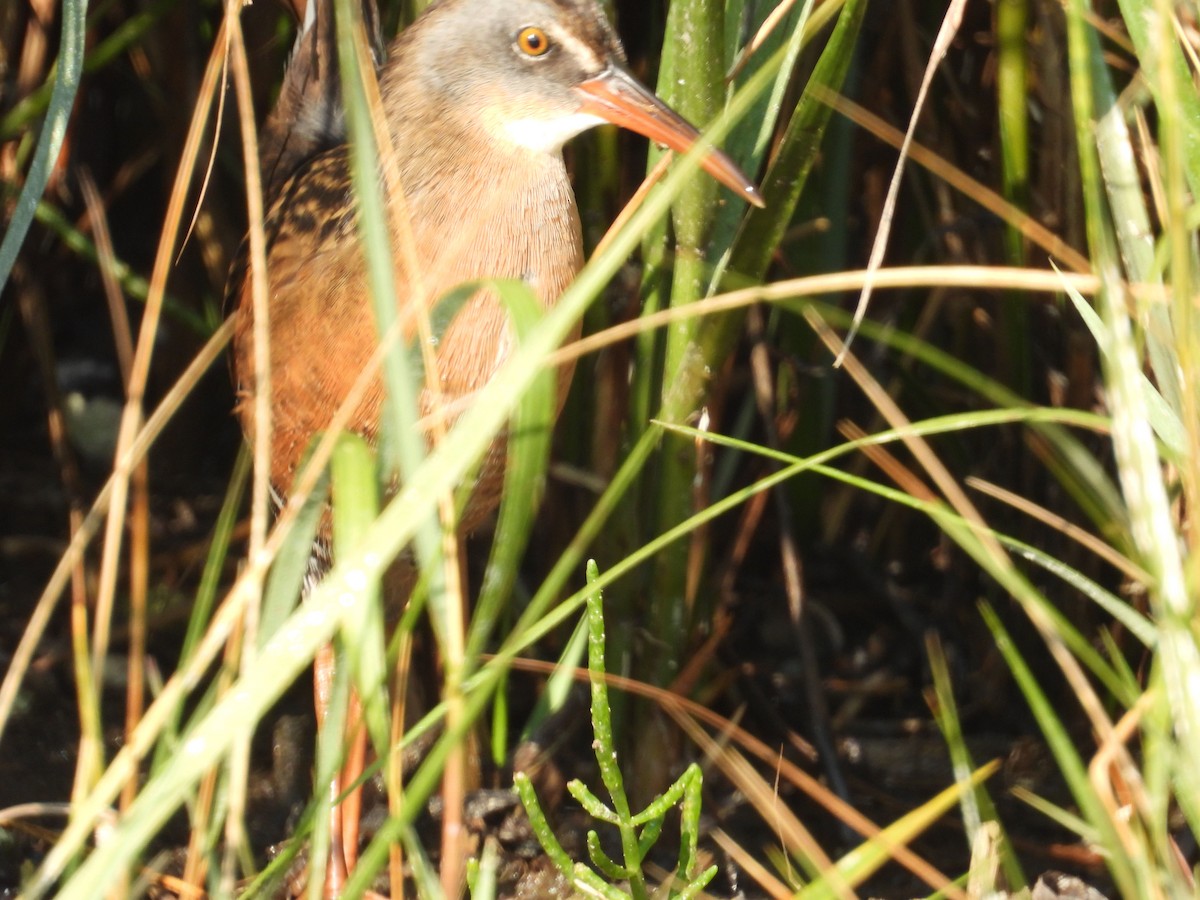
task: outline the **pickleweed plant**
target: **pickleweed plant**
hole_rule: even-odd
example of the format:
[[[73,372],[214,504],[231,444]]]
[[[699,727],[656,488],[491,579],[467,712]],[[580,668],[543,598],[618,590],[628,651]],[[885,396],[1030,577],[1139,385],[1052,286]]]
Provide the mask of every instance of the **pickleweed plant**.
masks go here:
[[[587,847],[592,866],[572,860],[558,841],[540,805],[529,776],[518,771],[513,780],[539,842],[573,887],[587,896],[647,900],[651,896],[642,865],[661,834],[666,815],[676,804],[680,807],[681,833],[676,882],[665,895],[674,898],[692,898],[705,888],[718,871],[715,865],[697,872],[697,844],[701,803],[702,774],[699,766],[692,762],[672,785],[636,814],[631,811],[614,742],[605,668],[605,628],[600,589],[588,593],[585,612],[588,631],[588,667],[591,690],[591,715],[594,737],[593,745],[602,780],[611,802],[606,804],[577,778],[567,784],[568,791],[592,818],[615,827],[619,832],[623,862],[614,861],[603,851],[597,830],[588,830]],[[593,585],[600,575],[595,561],[589,561],[587,569],[588,585]]]

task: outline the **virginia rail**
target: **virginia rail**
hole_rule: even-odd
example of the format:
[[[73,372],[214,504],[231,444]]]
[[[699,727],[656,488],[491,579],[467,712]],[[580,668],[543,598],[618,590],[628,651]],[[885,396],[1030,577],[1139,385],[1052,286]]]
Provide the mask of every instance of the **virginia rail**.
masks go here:
[[[604,121],[624,126],[681,152],[697,140],[698,132],[639,83],[627,68],[621,43],[594,0],[440,0],[395,39],[379,74],[382,104],[397,160],[416,257],[414,264],[396,241],[397,296],[401,316],[431,305],[460,283],[481,278],[523,278],[545,305],[553,304],[582,266],[583,252],[578,211],[561,153],[565,141]],[[282,497],[287,492],[311,438],[326,427],[376,347],[376,331],[357,234],[347,148],[343,145],[320,151],[288,172],[273,168],[266,179],[272,432],[271,484]],[[438,340],[436,375],[443,400],[460,401],[487,383],[507,357],[514,343],[504,307],[494,295],[482,289],[461,307]],[[235,288],[239,318],[234,344],[234,368],[240,399],[238,413],[247,434],[253,433],[254,355],[251,291],[247,279]],[[503,446],[489,452],[459,527],[469,531],[491,512],[499,498],[504,460]],[[724,154],[713,150],[702,160],[706,170],[749,203],[762,205],[755,187]],[[350,416],[350,428],[374,440],[384,395],[378,383]],[[285,88],[282,98],[303,121],[305,105]],[[434,392],[423,391],[422,413],[431,412]],[[571,375],[560,376],[560,406]]]

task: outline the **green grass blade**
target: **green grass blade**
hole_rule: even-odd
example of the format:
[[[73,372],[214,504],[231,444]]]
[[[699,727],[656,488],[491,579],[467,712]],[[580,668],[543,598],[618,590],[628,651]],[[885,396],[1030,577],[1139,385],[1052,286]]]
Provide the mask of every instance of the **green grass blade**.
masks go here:
[[[968,782],[950,786],[920,806],[883,828],[877,836],[844,855],[836,863],[837,879],[827,875],[812,883],[796,894],[797,900],[831,900],[839,895],[834,886],[838,884],[848,884],[852,887],[862,883],[892,859],[891,847],[906,845],[917,838],[957,804],[963,792],[972,790],[999,770],[1000,762],[990,762],[972,774]]]
[[[1086,767],[1071,736],[1050,699],[1046,696],[997,615],[988,604],[981,604],[981,613],[1044,735],[1066,783],[1089,825],[1099,833],[1102,845],[1115,849],[1121,846],[1088,778]],[[1135,896],[1137,882],[1129,861],[1119,854],[1108,857],[1106,861],[1120,892],[1125,896]]]
[[[504,486],[490,556],[471,621],[466,653],[469,662],[480,654],[499,620],[516,579],[518,566],[529,537],[538,505],[543,494],[557,398],[557,380],[555,371],[547,369],[536,378],[517,406],[508,434],[507,461]],[[542,309],[529,287],[521,282],[506,282],[493,286],[508,309],[520,341],[542,318]]]
[[[379,579],[365,579],[340,598],[345,609],[339,646],[341,656],[349,662],[352,680],[362,706],[365,721],[377,755],[385,758],[390,744],[390,725],[382,595]],[[379,483],[374,453],[364,439],[356,435],[342,434],[333,452],[330,465],[332,475],[334,552],[339,555],[352,553],[377,516]]]
[[[46,187],[62,146],[82,73],[85,50],[86,0],[65,0],[62,4],[62,25],[55,79],[47,110],[47,114],[28,173],[0,244],[0,291],[6,283],[26,234],[35,216],[39,200]]]
[[[867,4],[861,0],[847,0],[831,36],[814,70],[807,87],[789,121],[779,148],[763,181],[762,191],[766,205],[764,209],[751,209],[733,244],[728,270],[746,278],[753,283],[762,279],[772,256],[791,220],[814,164],[832,112],[818,96],[818,89],[839,92],[849,72],[855,44],[865,15]]]
[[[1015,892],[1026,885],[1025,877],[1007,834],[1003,831],[995,806],[983,781],[974,782],[973,790],[965,787],[972,782],[972,775],[975,765],[967,746],[956,702],[948,664],[940,641],[934,633],[926,637],[926,650],[934,685],[932,704],[935,720],[945,739],[953,765],[957,784],[964,787],[961,803],[968,846],[976,846],[979,830],[987,823],[995,828],[994,843],[999,842],[1002,867],[1008,888]]]

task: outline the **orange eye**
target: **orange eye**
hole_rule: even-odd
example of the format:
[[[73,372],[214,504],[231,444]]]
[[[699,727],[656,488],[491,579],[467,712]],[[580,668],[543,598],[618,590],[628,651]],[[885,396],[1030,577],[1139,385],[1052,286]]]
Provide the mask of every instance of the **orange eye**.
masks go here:
[[[522,29],[516,37],[516,47],[524,54],[530,57],[540,57],[546,54],[550,48],[550,41],[544,30],[535,26],[530,26]]]

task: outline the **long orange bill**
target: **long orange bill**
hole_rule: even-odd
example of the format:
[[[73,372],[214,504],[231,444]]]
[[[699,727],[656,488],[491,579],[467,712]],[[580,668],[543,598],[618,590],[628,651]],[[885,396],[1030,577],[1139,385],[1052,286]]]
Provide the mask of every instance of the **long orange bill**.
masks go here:
[[[605,72],[582,83],[577,88],[583,96],[582,111],[631,130],[681,153],[687,152],[700,136],[698,130],[668,107],[622,66],[610,65]],[[726,154],[714,148],[703,157],[701,165],[711,175],[754,206],[763,207],[764,203],[758,189]]]

